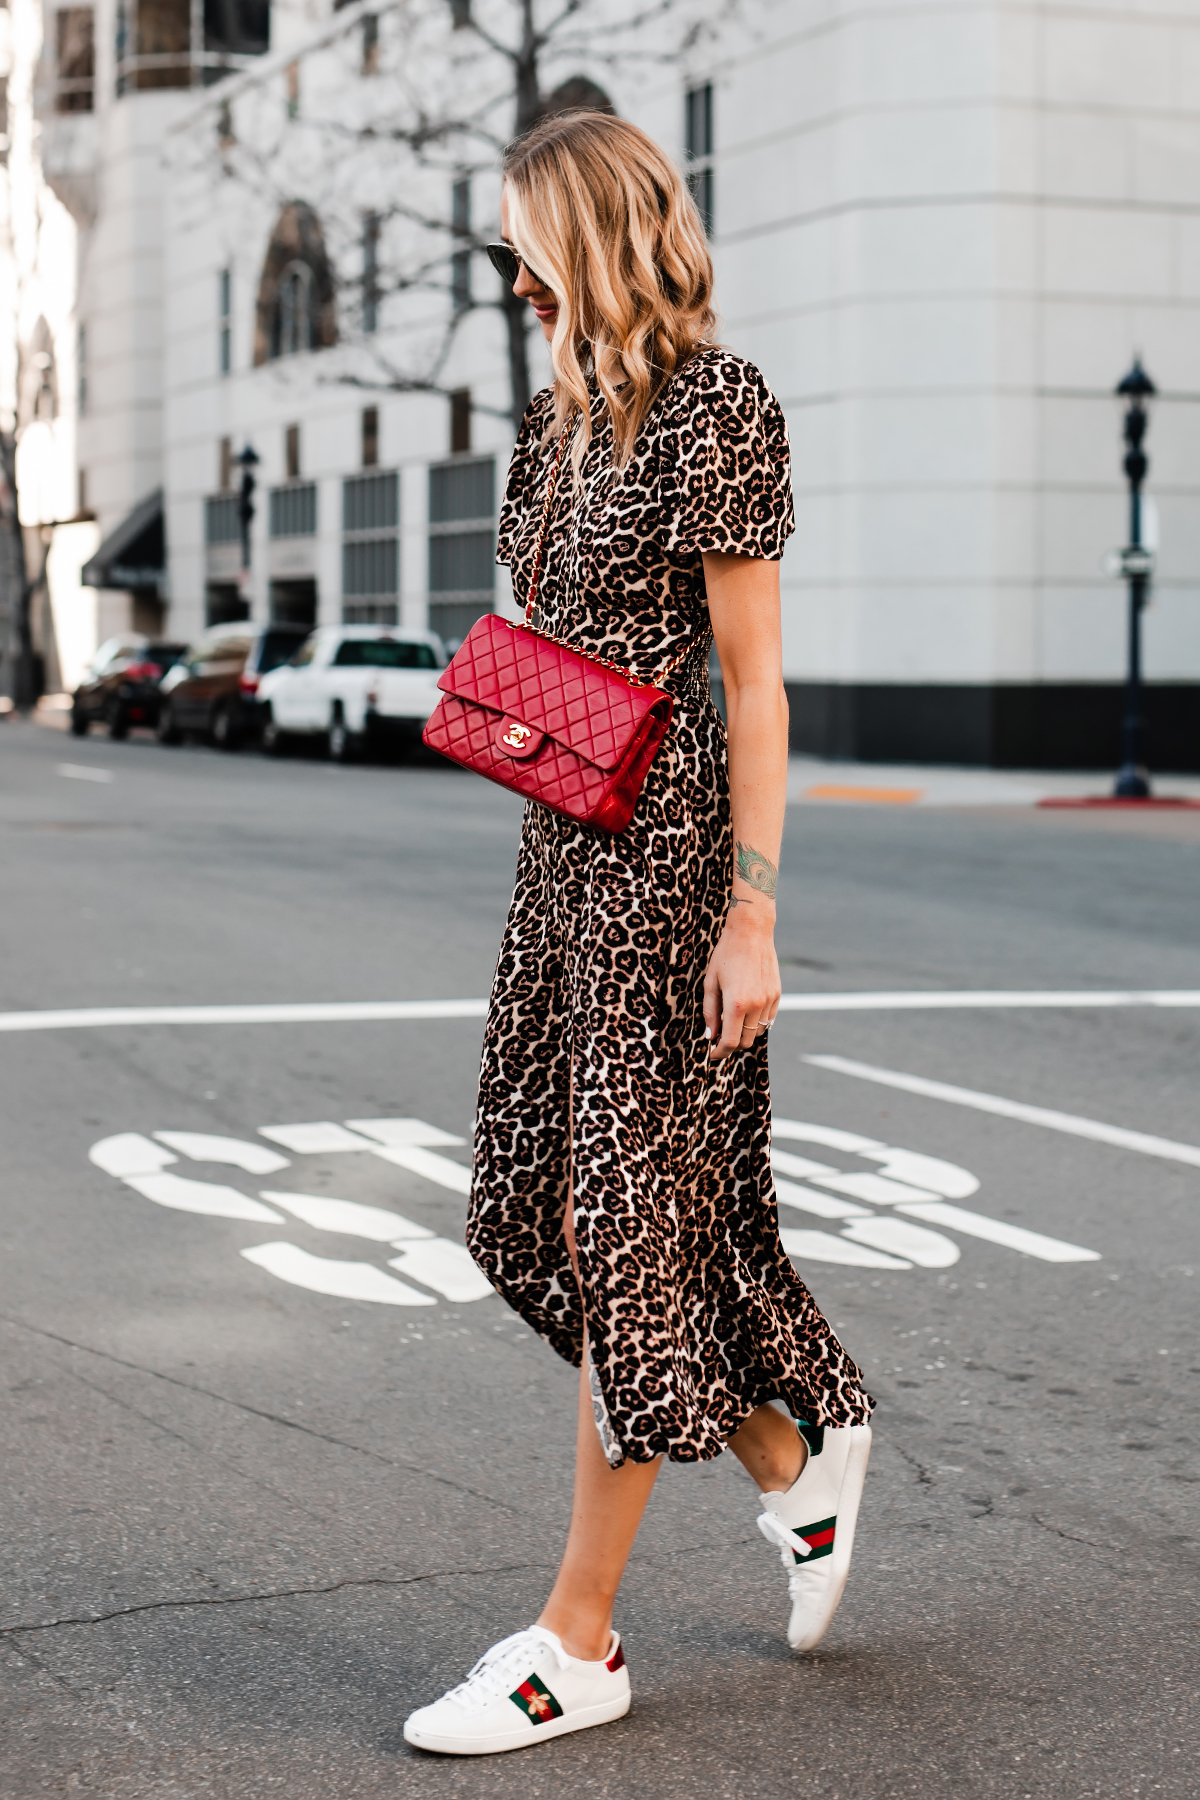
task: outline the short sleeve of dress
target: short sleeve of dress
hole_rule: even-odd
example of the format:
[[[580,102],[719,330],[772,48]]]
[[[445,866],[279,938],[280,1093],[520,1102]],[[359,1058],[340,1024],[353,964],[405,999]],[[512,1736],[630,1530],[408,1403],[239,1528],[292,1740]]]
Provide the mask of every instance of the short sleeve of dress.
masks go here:
[[[526,410],[511,456],[499,519],[496,558],[497,564],[508,565],[511,561],[514,538],[531,503],[531,498],[544,466],[539,447],[549,421],[553,405],[553,389],[546,388],[534,396]]]
[[[667,393],[659,447],[660,528],[656,534],[669,552],[695,555],[709,550],[778,561],[794,528],[789,445],[784,413],[757,369],[749,362],[721,351],[701,351],[677,376],[678,394]]]

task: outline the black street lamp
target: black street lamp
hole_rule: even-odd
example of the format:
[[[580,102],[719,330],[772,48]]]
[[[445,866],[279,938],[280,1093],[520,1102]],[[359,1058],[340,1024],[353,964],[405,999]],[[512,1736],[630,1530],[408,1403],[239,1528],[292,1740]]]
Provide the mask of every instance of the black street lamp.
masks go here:
[[[1122,734],[1122,763],[1115,781],[1114,798],[1147,799],[1151,794],[1145,751],[1145,722],[1142,710],[1141,621],[1155,555],[1143,545],[1142,489],[1149,463],[1142,447],[1148,421],[1145,403],[1157,390],[1136,357],[1132,368],[1117,386],[1115,393],[1128,402],[1122,432],[1126,448],[1123,466],[1129,485],[1129,530],[1127,547],[1118,554],[1116,571],[1127,577],[1129,598],[1128,661]]]
[[[234,460],[242,471],[237,512],[241,529],[242,565],[243,571],[249,571],[251,559],[251,540],[250,529],[255,513],[253,498],[256,485],[253,471],[261,459],[250,445],[246,444]]]

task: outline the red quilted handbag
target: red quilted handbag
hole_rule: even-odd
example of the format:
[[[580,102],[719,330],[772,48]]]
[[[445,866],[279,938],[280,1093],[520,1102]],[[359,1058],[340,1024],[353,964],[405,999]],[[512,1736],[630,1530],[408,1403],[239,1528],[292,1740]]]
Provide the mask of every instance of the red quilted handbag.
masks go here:
[[[423,732],[423,742],[450,759],[571,818],[616,833],[627,827],[647,772],[668,730],[673,708],[673,698],[656,685],[638,684],[630,674],[536,631],[531,624],[554,491],[569,432],[563,430],[549,479],[523,625],[514,625],[494,613],[478,619],[438,682],[444,694]],[[658,679],[664,679],[688,652],[689,644]]]

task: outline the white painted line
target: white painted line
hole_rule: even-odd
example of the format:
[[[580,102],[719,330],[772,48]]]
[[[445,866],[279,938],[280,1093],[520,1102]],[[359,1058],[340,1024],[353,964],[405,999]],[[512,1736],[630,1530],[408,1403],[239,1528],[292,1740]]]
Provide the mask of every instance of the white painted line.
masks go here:
[[[921,991],[845,993],[806,993],[781,995],[779,1011],[832,1012],[865,1010],[1022,1009],[1153,1007],[1200,1007],[1200,989],[1173,991],[1114,990],[1066,991],[1033,990],[1029,991]]]
[[[321,1121],[259,1128],[260,1134],[297,1154],[321,1154],[350,1151],[361,1151],[369,1147],[358,1135],[333,1122]]]
[[[954,1199],[966,1198],[978,1191],[981,1182],[970,1171],[941,1159],[895,1147],[884,1150],[869,1150],[861,1153],[869,1159],[881,1163],[886,1176],[898,1182],[933,1191],[934,1195]]]
[[[471,1184],[471,1169],[421,1147],[374,1146],[374,1154],[397,1167],[404,1168],[463,1196],[469,1196]]]
[[[777,1172],[797,1180],[801,1180],[818,1176],[839,1174],[839,1170],[831,1165],[787,1152],[781,1151],[773,1147],[770,1158],[772,1166]]]
[[[432,1295],[424,1294],[367,1263],[341,1261],[314,1256],[287,1242],[277,1241],[240,1251],[243,1257],[280,1279],[311,1291],[340,1298],[406,1306],[429,1306],[438,1304]]]
[[[273,1174],[289,1166],[288,1159],[255,1143],[223,1136],[189,1132],[155,1131],[153,1135],[160,1142],[192,1160],[229,1164],[254,1174]]]
[[[844,1229],[844,1236],[853,1241],[902,1257],[923,1268],[946,1268],[959,1261],[960,1247],[941,1233],[910,1224],[900,1218],[875,1216],[849,1225]]]
[[[925,1097],[941,1100],[1141,1153],[1200,1167],[1200,1146],[1183,1143],[1028,1104],[831,1055],[808,1055],[802,1059],[812,1065]]]
[[[897,1211],[1049,1262],[1059,1263],[1101,1260],[1099,1253],[941,1202],[902,1204]]]
[[[480,999],[437,1001],[264,1004],[206,1006],[119,1007],[0,1013],[0,1032],[150,1025],[227,1025],[360,1022],[403,1020],[484,1018],[487,1001]]]
[[[427,1228],[415,1223],[392,1211],[370,1205],[329,1197],[263,1189],[262,1198],[280,1206],[316,1229],[363,1237],[378,1242],[394,1243],[400,1240],[432,1238],[435,1234]]]
[[[819,1193],[815,1190],[789,1181],[776,1179],[774,1186],[777,1201],[794,1207],[820,1217],[838,1219],[874,1216],[866,1208]]]
[[[854,1154],[867,1154],[873,1151],[883,1151],[887,1148],[879,1141],[845,1131],[816,1124],[772,1117],[772,1139],[780,1137],[815,1143]]]
[[[192,1213],[261,1222],[283,1222],[280,1214],[230,1187],[181,1177],[171,1174],[124,1176],[125,1183],[143,1196],[164,1207]]]
[[[380,1119],[349,1120],[345,1122],[348,1128],[359,1133],[376,1143],[391,1147],[434,1146],[461,1146],[466,1141],[461,1137],[450,1134],[422,1120],[414,1118],[386,1118]]]
[[[872,1205],[892,1205],[903,1201],[935,1200],[941,1198],[937,1192],[913,1187],[872,1172],[854,1172],[827,1177],[816,1177],[819,1185]]]
[[[141,1134],[129,1132],[117,1134],[99,1141],[89,1149],[89,1160],[109,1174],[118,1177],[153,1174],[178,1160],[174,1155]]]
[[[785,1252],[802,1260],[823,1262],[849,1266],[880,1269],[909,1269],[912,1265],[908,1262],[830,1234],[814,1230],[800,1230],[784,1227],[779,1233]]]
[[[404,1247],[402,1255],[389,1260],[389,1265],[434,1289],[452,1302],[463,1303],[492,1296],[495,1291],[475,1263],[464,1246],[444,1239],[433,1239],[432,1241]]]
[[[488,1004],[483,997],[450,1000],[334,1002],[91,1008],[0,1013],[0,1032],[158,1025],[227,1025],[361,1022],[485,1018]],[[1199,989],[1139,991],[1024,991],[812,993],[781,995],[781,1011],[826,1012],[899,1010],[1152,1007],[1163,1008],[1200,1008]]]
[[[57,773],[62,777],[100,783],[110,783],[113,779],[112,772],[104,769],[64,763],[57,765]]]

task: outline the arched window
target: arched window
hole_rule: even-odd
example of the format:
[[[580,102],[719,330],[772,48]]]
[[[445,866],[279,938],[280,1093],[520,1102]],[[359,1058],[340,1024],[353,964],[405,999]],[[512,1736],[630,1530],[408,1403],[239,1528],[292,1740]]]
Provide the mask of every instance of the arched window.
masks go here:
[[[294,260],[285,267],[279,281],[272,322],[271,359],[310,350],[316,346],[318,320],[314,320],[314,285],[313,272],[307,263]]]
[[[331,346],[337,339],[334,278],[318,216],[310,206],[299,201],[289,204],[280,215],[267,248],[258,290],[254,358],[255,366],[279,358]]]

